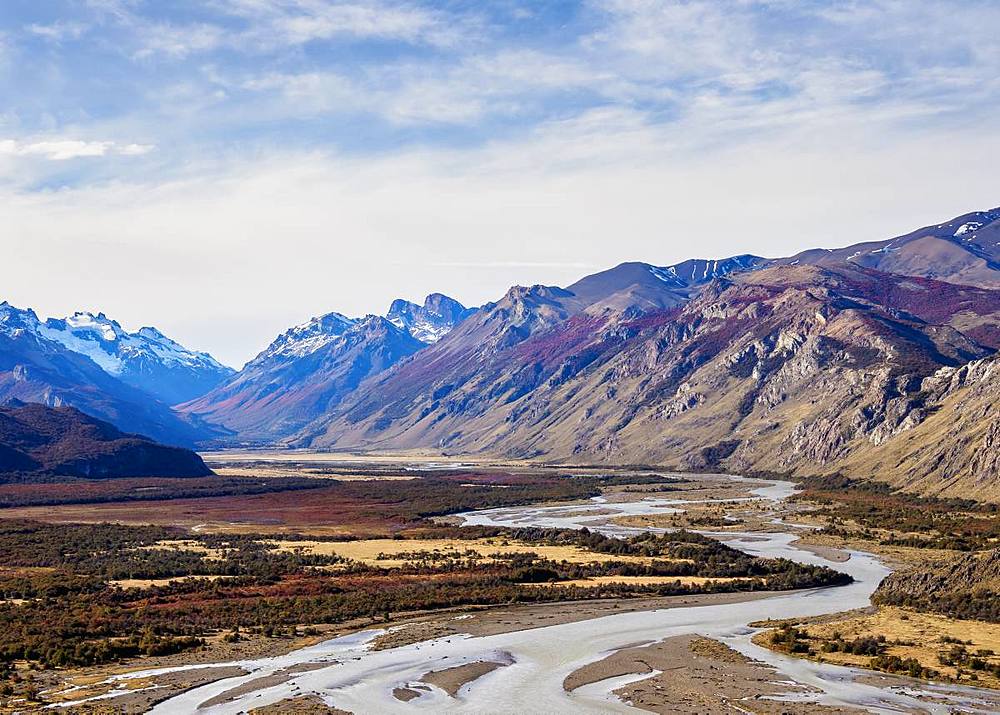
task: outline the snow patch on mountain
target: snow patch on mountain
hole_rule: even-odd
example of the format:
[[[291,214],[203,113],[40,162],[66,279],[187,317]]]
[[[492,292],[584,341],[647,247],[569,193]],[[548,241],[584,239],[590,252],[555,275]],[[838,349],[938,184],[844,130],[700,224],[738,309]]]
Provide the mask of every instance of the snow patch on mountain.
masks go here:
[[[679,287],[686,287],[687,283],[677,275],[676,267],[670,266],[663,268],[655,266],[649,266],[649,270],[657,279],[669,285]]]
[[[691,259],[665,267],[650,267],[651,272],[659,279],[671,285],[686,288],[706,283],[716,278],[722,278],[731,274],[754,269],[765,262],[762,258],[748,254],[744,254],[723,259]]]
[[[968,222],[961,225],[954,233],[954,237],[959,237],[982,228],[983,223],[979,222]]]
[[[223,371],[227,369],[207,353],[193,351],[168,338],[155,328],[145,327],[134,333],[129,333],[116,321],[107,317],[104,313],[77,312],[66,318],[50,318],[38,327],[38,335],[59,343],[68,349],[87,356],[109,373],[116,376],[124,373],[130,363],[143,360],[152,360],[166,367],[177,367]]]
[[[13,337],[17,337],[24,332],[36,335],[40,322],[33,310],[29,309],[20,309],[10,305],[6,300],[0,303],[0,333]]]
[[[385,318],[397,327],[407,332],[422,343],[429,344],[437,342],[446,335],[457,325],[475,310],[469,309],[454,299],[439,293],[435,293],[427,296],[422,306],[412,302],[401,299],[393,301]]]

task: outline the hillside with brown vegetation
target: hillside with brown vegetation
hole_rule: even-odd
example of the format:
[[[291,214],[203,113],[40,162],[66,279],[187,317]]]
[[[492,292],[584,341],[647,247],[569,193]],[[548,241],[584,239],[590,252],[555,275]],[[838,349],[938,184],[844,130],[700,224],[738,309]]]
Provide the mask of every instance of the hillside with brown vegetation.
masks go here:
[[[0,477],[9,480],[30,480],[44,476],[81,477],[96,479],[145,476],[166,477],[204,477],[212,473],[197,454],[185,449],[163,445],[143,436],[123,433],[109,423],[87,416],[72,407],[52,408],[37,404],[0,408]]]

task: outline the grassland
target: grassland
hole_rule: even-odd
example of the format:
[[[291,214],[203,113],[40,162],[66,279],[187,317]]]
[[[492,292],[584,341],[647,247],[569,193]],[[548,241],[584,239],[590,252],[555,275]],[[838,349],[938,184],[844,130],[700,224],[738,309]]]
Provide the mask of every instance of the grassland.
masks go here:
[[[882,607],[873,613],[853,614],[848,617],[816,623],[797,621],[788,621],[757,636],[757,643],[785,652],[824,662],[993,688],[1000,688],[1000,624],[956,619],[894,607]]]

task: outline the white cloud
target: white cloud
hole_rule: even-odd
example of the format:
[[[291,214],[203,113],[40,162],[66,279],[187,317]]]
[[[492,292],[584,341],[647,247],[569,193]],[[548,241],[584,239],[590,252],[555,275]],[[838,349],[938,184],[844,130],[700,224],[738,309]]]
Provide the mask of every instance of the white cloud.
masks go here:
[[[139,60],[159,55],[180,59],[192,54],[213,50],[221,46],[227,38],[227,34],[223,28],[208,24],[173,25],[165,23],[136,23],[134,34],[140,46],[132,55]]]
[[[49,24],[31,24],[27,26],[26,30],[32,34],[53,42],[61,42],[67,39],[78,39],[89,29],[87,25],[83,23],[60,20]]]
[[[314,153],[249,159],[208,169],[201,164],[190,177],[169,182],[124,183],[31,194],[0,193],[0,224],[5,226],[4,260],[0,265],[4,297],[47,314],[64,314],[82,305],[104,310],[129,324],[153,324],[234,364],[247,358],[287,326],[329,309],[354,314],[384,311],[392,299],[442,291],[470,304],[496,299],[513,283],[569,284],[582,274],[629,259],[665,264],[693,256],[716,257],[746,252],[783,256],[806,247],[839,245],[890,236],[970,210],[998,204],[992,172],[1000,153],[1000,140],[989,121],[953,131],[900,132],[889,136],[870,127],[863,114],[841,116],[819,140],[813,126],[795,126],[780,135],[692,152],[678,134],[698,127],[660,127],[641,112],[606,109],[575,120],[549,123],[527,139],[499,142],[478,150],[422,150],[375,157]]]
[[[53,161],[64,161],[72,159],[90,157],[101,157],[111,154],[117,154],[125,156],[140,156],[153,150],[154,146],[134,143],[122,144],[111,141],[90,141],[67,139],[50,139],[26,142],[8,139],[0,141],[0,155],[24,157],[39,157]]]
[[[316,40],[330,39],[339,35],[348,35],[360,37],[382,37],[416,41],[424,40],[438,43],[451,38],[440,21],[434,14],[416,7],[395,6],[384,3],[337,3],[293,2],[272,4],[267,30],[272,31],[289,44],[302,44]]]
[[[205,23],[173,24],[150,21],[140,14],[122,6],[115,6],[115,17],[128,28],[138,46],[132,55],[139,59],[161,56],[177,59],[226,47],[251,54],[274,52],[315,42],[346,38],[382,39],[446,47],[468,38],[468,22],[446,17],[438,12],[407,3],[372,0],[333,2],[321,0],[216,0],[209,6],[230,19],[238,19],[245,27]]]

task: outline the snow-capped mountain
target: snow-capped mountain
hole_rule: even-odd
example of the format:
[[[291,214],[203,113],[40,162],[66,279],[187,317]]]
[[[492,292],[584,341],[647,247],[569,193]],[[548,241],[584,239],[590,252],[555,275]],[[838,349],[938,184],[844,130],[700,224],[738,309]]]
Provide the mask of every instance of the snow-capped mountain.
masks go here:
[[[389,321],[398,327],[409,332],[414,338],[428,344],[436,342],[449,332],[460,322],[476,311],[474,308],[467,308],[457,301],[440,293],[433,293],[427,296],[422,306],[412,302],[401,299],[393,301],[386,316]]]
[[[704,286],[715,279],[755,269],[766,264],[766,259],[751,255],[741,255],[718,260],[692,259],[672,265],[658,266],[642,262],[626,262],[614,267],[585,277],[566,288],[587,307],[588,313],[597,314],[607,310],[633,310],[646,311],[673,307],[684,303],[690,299]]]
[[[41,323],[33,310],[29,309],[20,309],[3,300],[0,304],[0,334],[6,335],[10,337],[17,337],[25,333],[34,334],[38,333]]]
[[[743,254],[723,259],[690,259],[658,270],[678,281],[685,287],[690,287],[707,283],[716,278],[723,278],[732,274],[740,273],[758,268],[767,262],[763,257],[747,254]]]
[[[115,375],[88,355],[71,348],[48,335],[66,338],[64,333],[41,322],[31,309],[19,309],[4,302],[0,304],[0,404],[13,401],[41,403],[51,407],[72,406],[88,414],[110,422],[125,432],[136,432],[168,443],[186,445],[219,434],[217,430],[180,416],[150,392],[124,380],[126,374],[134,378],[141,375],[142,359],[122,360],[122,374]],[[95,327],[104,342],[110,344],[113,326]],[[107,365],[111,365],[109,355],[95,354]],[[93,346],[81,345],[89,351]],[[176,345],[167,341],[166,347]]]
[[[973,212],[887,240],[868,241],[834,249],[810,249],[778,262],[792,264],[814,264],[824,266],[855,265],[890,273],[935,279],[963,285],[970,285],[988,288],[1000,288],[1000,207],[988,210]]]
[[[66,318],[51,318],[37,325],[37,332],[43,337],[58,343],[70,350],[88,357],[109,374],[128,384],[148,392],[165,403],[174,404],[188,400],[205,393],[233,374],[234,370],[222,365],[206,353],[189,350],[153,327],[144,327],[133,333],[124,330],[118,322],[101,313],[78,312]]]
[[[277,337],[268,347],[246,366],[257,364],[277,358],[303,357],[316,351],[342,336],[357,324],[356,320],[335,312],[331,312],[291,328]]]
[[[398,362],[440,339],[475,311],[438,292],[428,296],[422,306],[403,300],[394,301],[385,317],[373,315],[355,319],[334,311],[311,319],[284,332],[237,373],[211,391],[181,406],[181,410],[236,431],[243,441],[271,441],[285,437],[331,410],[366,378],[390,368]]]

